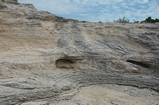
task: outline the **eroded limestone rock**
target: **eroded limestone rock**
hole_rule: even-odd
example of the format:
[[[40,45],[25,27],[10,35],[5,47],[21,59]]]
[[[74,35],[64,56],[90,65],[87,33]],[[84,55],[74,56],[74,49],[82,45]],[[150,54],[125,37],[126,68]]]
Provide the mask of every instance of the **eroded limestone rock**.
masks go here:
[[[32,4],[26,4],[2,3],[5,8],[0,8],[0,101],[1,105],[12,105],[21,104],[29,102],[41,102],[58,103],[58,101],[71,100],[78,92],[81,87],[86,87],[90,85],[111,84],[115,84],[134,87],[144,89],[149,89],[158,92],[159,88],[159,24],[138,24],[140,23],[132,24],[106,23],[100,23],[82,22],[70,19],[65,19],[44,11],[37,11]],[[81,103],[72,101],[75,104]]]

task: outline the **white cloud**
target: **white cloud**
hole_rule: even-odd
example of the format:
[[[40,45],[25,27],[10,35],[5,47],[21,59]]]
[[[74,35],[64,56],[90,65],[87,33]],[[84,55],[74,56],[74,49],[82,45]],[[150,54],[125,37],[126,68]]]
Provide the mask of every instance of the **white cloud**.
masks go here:
[[[143,0],[144,3],[148,3],[150,1],[148,0]]]
[[[48,1],[42,0],[19,0],[19,2],[32,3],[36,6],[35,7],[41,10],[46,10],[55,14],[62,16],[66,16],[71,18],[75,18],[80,20],[97,21],[112,21],[117,19],[120,17],[125,17],[131,20],[135,19],[136,20],[142,20],[146,18],[148,17],[146,16],[151,16],[156,18],[159,17],[158,10],[159,12],[159,1],[157,0],[46,0]]]

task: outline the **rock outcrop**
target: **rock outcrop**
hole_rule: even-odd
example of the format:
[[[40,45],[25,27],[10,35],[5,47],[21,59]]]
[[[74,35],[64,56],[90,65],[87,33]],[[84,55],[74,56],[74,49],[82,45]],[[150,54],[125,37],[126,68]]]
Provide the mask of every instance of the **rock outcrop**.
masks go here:
[[[21,4],[16,1],[18,0],[8,0],[13,3],[9,3],[1,2],[0,5],[0,101],[1,105],[14,105],[18,104],[27,105],[27,102],[31,101],[44,102],[44,105],[49,104],[47,101],[51,103],[63,100],[70,100],[78,91],[80,87],[85,87],[90,85],[113,84],[136,87],[142,89],[150,89],[159,92],[159,23],[151,24],[138,23],[132,24],[110,23],[104,23],[82,22],[75,20],[62,18],[48,12],[36,10],[32,4]]]
[[[5,3],[14,4],[18,4],[18,0],[0,0],[0,3]]]

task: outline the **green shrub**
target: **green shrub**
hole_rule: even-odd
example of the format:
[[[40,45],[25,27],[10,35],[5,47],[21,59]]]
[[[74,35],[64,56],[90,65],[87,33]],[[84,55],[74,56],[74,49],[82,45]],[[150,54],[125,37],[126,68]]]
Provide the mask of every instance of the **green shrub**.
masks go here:
[[[155,18],[157,19],[151,19],[153,18],[149,17],[147,18],[143,21],[141,21],[141,23],[145,22],[148,23],[152,23],[159,22],[159,19]]]

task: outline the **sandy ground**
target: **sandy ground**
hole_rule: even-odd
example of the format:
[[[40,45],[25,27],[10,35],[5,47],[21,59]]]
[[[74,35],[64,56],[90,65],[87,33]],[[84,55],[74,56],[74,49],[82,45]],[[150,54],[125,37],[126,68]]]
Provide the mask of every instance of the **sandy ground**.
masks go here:
[[[71,101],[65,101],[57,103],[51,104],[52,105],[159,105],[159,93],[155,92],[151,90],[145,89],[140,89],[133,87],[127,86],[109,85],[103,85],[99,86],[90,86],[81,88],[76,96],[75,95]]]

